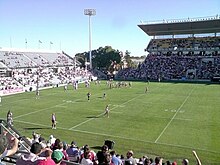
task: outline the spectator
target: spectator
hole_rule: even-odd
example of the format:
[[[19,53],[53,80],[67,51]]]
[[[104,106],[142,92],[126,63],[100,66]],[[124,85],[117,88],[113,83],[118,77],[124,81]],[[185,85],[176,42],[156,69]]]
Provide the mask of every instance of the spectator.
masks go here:
[[[81,161],[84,157],[84,153],[87,153],[89,157],[90,160],[94,163],[96,163],[96,153],[94,151],[90,150],[90,149],[89,145],[85,145],[83,148],[83,152],[80,157],[80,163]]]
[[[68,161],[69,159],[68,154],[67,154],[65,149],[64,151],[64,147],[63,142],[60,142],[58,145],[58,149],[55,149],[61,151],[63,154],[63,160],[64,160]],[[66,165],[67,164],[63,162],[59,163],[62,165]]]
[[[108,152],[103,155],[105,156],[104,159],[103,163],[100,164],[103,165],[114,165],[114,163],[112,161],[111,156]]]
[[[147,157],[146,157],[143,162],[143,165],[150,165],[151,163],[150,159]]]
[[[55,163],[51,158],[52,152],[53,152],[50,148],[46,148],[45,152],[44,150],[44,154],[46,158],[46,159],[42,160],[41,159],[37,165],[55,165]]]
[[[173,162],[172,165],[177,165],[177,163],[175,162]]]
[[[133,157],[133,152],[134,151],[130,150],[127,152],[127,156],[126,154],[127,158],[125,160],[125,164],[129,164],[136,165],[137,164],[136,161]]]
[[[110,154],[112,157],[112,161],[114,164],[115,165],[122,165],[122,160],[117,157],[116,158],[116,154],[114,150],[110,152]]]
[[[182,161],[182,165],[189,165],[189,163],[188,159],[183,159]]]
[[[50,135],[48,142],[49,147],[50,146],[54,145],[56,138],[55,139],[53,135]]]
[[[7,123],[12,126],[13,126],[13,115],[11,111],[9,110],[7,114]]]
[[[54,150],[52,154],[52,156],[51,156],[54,161],[56,165],[60,165],[63,159],[63,153],[59,150]]]
[[[162,165],[162,160],[164,160],[160,157],[155,157],[155,165]]]
[[[1,159],[5,157],[10,156],[16,153],[16,152],[18,148],[18,144],[19,140],[17,138],[13,137],[12,136],[9,140],[6,135],[7,134],[2,134],[0,137],[0,165],[1,163]],[[7,148],[9,144],[13,147],[11,149],[7,149]]]
[[[106,155],[108,152],[108,146],[107,145],[103,145],[100,152],[99,150],[97,153],[98,164],[103,164],[106,157]]]
[[[53,150],[59,149],[59,143],[61,142],[60,139],[57,138],[55,141],[55,142],[51,147],[52,151]]]
[[[21,157],[17,159],[16,164],[17,165],[37,165],[41,159],[42,160],[46,159],[47,158],[43,157],[38,156],[41,154],[42,148],[41,143],[40,145],[37,141],[35,144],[34,142],[31,146],[30,153],[25,155],[21,155]]]
[[[79,162],[79,158],[80,154],[79,156],[79,150],[75,141],[73,141],[72,140],[71,145],[66,151],[69,157],[70,161],[72,161],[78,163]]]
[[[90,152],[89,151],[85,151],[84,153],[84,157],[82,159],[81,164],[84,165],[93,165],[92,159],[91,161],[90,159],[90,154],[89,156]]]

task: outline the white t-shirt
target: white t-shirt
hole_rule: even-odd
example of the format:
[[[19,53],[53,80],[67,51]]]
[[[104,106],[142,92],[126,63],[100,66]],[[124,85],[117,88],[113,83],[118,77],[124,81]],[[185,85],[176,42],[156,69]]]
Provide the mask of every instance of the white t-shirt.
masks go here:
[[[87,159],[83,158],[81,162],[82,165],[93,165],[93,162],[89,159]]]

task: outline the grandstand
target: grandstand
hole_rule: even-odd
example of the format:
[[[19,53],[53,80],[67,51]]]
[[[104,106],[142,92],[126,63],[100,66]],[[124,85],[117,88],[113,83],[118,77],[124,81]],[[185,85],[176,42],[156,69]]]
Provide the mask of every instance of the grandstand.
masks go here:
[[[215,17],[197,18],[193,19],[171,20],[167,20],[157,21],[145,23],[138,25],[146,34],[152,37],[150,41],[145,50],[149,53],[144,62],[136,69],[127,69],[120,71],[117,77],[124,79],[155,80],[166,80],[203,81],[215,81],[219,82],[220,78],[220,18],[218,15]]]
[[[91,78],[91,74],[88,71],[80,69],[80,63],[70,56],[63,52],[45,51],[41,51],[31,50],[25,49],[21,50],[9,48],[1,48],[0,51],[0,95],[6,95],[28,91],[37,89],[36,88],[37,85],[40,88],[46,88],[65,84],[72,83],[75,81],[79,82],[84,81],[89,78]]]

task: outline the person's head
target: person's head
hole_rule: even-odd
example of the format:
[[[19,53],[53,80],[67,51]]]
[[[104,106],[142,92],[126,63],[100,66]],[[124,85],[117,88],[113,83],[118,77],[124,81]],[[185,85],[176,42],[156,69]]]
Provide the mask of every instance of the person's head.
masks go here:
[[[116,154],[116,153],[113,149],[110,153],[112,156]]]
[[[166,165],[171,165],[171,163],[168,159],[168,161],[166,161]]]
[[[127,158],[129,158],[133,156],[133,151],[131,150],[130,149],[127,153]]]
[[[55,150],[55,152],[54,150],[51,156],[51,157],[56,164],[58,164],[62,161],[63,155],[63,153],[61,151],[57,150]]]
[[[63,150],[67,150],[68,149],[68,145],[65,141],[61,142],[63,143]]]
[[[77,143],[74,141],[71,142],[71,147],[77,147]]]
[[[182,161],[182,165],[189,165],[189,163],[188,159],[183,159]]]
[[[177,165],[177,163],[175,161],[171,164],[173,165]]]
[[[107,152],[108,150],[108,146],[107,145],[103,145],[101,150],[103,151],[101,152]]]
[[[36,142],[31,145],[31,150],[30,148],[31,153],[33,153],[37,155],[39,155],[40,154],[42,149],[42,145],[40,143]]]
[[[160,157],[156,157],[155,160],[156,165],[162,165],[162,160],[164,160]]]
[[[88,151],[90,151],[90,149],[89,145],[86,144],[83,148],[84,153]]]
[[[105,165],[109,165],[111,162],[111,155],[109,153],[105,153],[104,156],[104,163]]]
[[[61,141],[60,139],[56,139],[54,145],[54,146],[58,146]]]
[[[45,148],[44,151],[45,149],[44,153],[45,157],[49,158],[47,157],[49,157],[50,159],[53,151],[49,148]]]
[[[63,150],[63,142],[59,142],[57,148],[61,150],[62,148]]]
[[[146,157],[144,160],[143,165],[150,165],[151,163],[150,159]]]
[[[153,160],[153,158],[150,158],[151,165],[154,161]]]

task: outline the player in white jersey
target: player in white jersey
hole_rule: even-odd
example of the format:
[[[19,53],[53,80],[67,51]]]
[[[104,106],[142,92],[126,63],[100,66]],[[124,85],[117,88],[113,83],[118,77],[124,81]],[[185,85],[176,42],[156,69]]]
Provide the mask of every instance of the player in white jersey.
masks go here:
[[[110,113],[109,105],[107,105],[105,109],[104,117],[105,116],[107,116],[109,119],[109,111]]]

